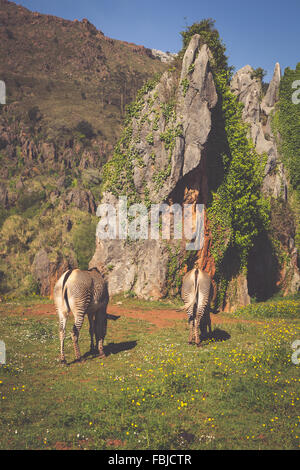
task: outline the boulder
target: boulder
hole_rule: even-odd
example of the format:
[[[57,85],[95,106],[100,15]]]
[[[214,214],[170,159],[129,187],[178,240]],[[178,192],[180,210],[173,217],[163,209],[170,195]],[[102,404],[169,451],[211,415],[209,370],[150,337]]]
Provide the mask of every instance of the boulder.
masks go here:
[[[66,259],[59,253],[41,248],[36,254],[32,266],[32,274],[34,278],[37,282],[40,290],[40,295],[53,297],[53,290],[56,282],[63,273],[68,269],[76,267],[75,262]]]

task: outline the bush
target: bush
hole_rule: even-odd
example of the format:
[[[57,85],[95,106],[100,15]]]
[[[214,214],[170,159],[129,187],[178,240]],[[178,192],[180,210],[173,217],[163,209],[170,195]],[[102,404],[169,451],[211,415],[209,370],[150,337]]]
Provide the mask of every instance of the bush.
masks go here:
[[[42,116],[40,110],[38,106],[34,106],[28,110],[28,116],[30,120],[30,121],[34,122],[38,122],[41,118]]]
[[[284,163],[287,167],[292,187],[297,191],[299,198],[300,196],[300,104],[293,104],[292,96],[295,90],[292,85],[295,81],[300,79],[300,63],[298,63],[295,70],[293,70],[286,68],[280,83],[279,100],[276,113],[273,120],[273,124],[274,130],[278,132],[281,138],[280,145],[280,150],[282,154]]]
[[[86,138],[88,139],[92,139],[95,135],[92,125],[87,121],[83,120],[79,122],[75,128],[75,131],[79,132],[81,134]]]
[[[228,67],[227,57],[225,54],[226,49],[220,38],[219,33],[214,27],[215,21],[210,18],[201,20],[198,24],[197,22],[192,25],[187,27],[185,31],[181,32],[181,34],[183,41],[183,47],[179,54],[183,56],[193,35],[198,34],[201,36],[201,45],[206,43],[213,55],[214,67],[215,71],[232,70],[232,67]]]
[[[1,206],[0,209],[0,230],[4,222],[9,215],[9,212],[3,208]]]
[[[264,77],[267,73],[265,70],[260,67],[256,68],[258,69],[254,69],[253,73],[251,75],[252,80],[254,78],[260,79],[258,80],[262,81]]]
[[[22,194],[19,195],[16,206],[18,212],[26,217],[33,217],[36,213],[40,207],[42,201],[45,200],[46,195],[44,191],[32,191],[34,192],[29,192]]]
[[[96,230],[97,220],[90,220],[90,223],[85,222],[81,222],[74,230],[73,236],[73,240],[74,250],[76,254],[79,269],[88,269],[88,265],[94,253],[95,249],[95,236]]]

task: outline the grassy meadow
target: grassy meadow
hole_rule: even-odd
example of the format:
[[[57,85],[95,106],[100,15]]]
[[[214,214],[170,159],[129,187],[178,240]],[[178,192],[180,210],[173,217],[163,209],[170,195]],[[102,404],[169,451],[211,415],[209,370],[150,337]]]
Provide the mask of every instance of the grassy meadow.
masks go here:
[[[107,357],[103,359],[86,354],[89,348],[88,322],[86,318],[80,337],[81,354],[85,356],[83,362],[75,363],[70,333],[73,320],[68,321],[65,349],[68,365],[59,365],[58,323],[51,304],[40,309],[41,299],[0,304],[0,339],[6,343],[7,360],[5,365],[0,366],[0,449],[177,449],[300,449],[300,443],[300,366],[292,363],[292,342],[300,337],[300,299],[294,298],[253,305],[234,314],[213,314],[213,337],[205,340],[201,349],[187,344],[187,322],[182,319],[171,321],[169,327],[160,328],[151,322],[151,313],[161,311],[162,315],[171,305],[123,299],[122,306],[134,313],[136,309],[145,315],[145,319],[130,317],[120,314],[110,316],[105,344]]]

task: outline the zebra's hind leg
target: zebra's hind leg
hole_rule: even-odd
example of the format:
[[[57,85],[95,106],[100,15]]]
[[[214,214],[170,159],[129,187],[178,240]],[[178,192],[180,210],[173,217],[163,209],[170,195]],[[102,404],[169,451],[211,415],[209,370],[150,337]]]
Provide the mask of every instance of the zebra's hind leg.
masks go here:
[[[200,309],[200,311],[197,311],[196,315],[194,331],[195,335],[195,342],[198,347],[202,346],[201,345],[200,332],[200,323],[204,312],[202,311],[205,309]]]
[[[89,324],[90,342],[90,353],[94,354],[97,350],[97,348],[95,344],[94,343],[95,325],[95,317],[94,313],[90,313],[88,314]]]
[[[209,336],[212,337],[212,333],[211,322],[210,312],[208,310],[207,316],[208,314],[207,319],[207,321],[209,333]]]
[[[60,363],[66,363],[65,355],[64,350],[64,342],[66,334],[65,333],[66,330],[67,316],[63,315],[64,314],[59,314],[59,328],[60,348]]]
[[[105,357],[105,354],[103,345],[107,327],[107,318],[106,309],[102,308],[96,313],[95,322],[96,346],[98,347],[99,355],[100,358]]]
[[[189,331],[188,344],[193,344],[194,336],[194,328],[195,318],[192,314],[188,319],[189,325]]]
[[[76,361],[80,361],[81,357],[80,350],[78,342],[80,332],[80,328],[81,329],[84,317],[85,316],[81,315],[75,318],[75,323],[73,327],[72,335],[72,339],[74,348],[75,356]]]
[[[66,327],[67,317],[66,317],[62,315],[59,318],[59,328],[60,346],[60,362],[62,363],[66,363],[66,361],[64,351],[64,347],[65,333]]]

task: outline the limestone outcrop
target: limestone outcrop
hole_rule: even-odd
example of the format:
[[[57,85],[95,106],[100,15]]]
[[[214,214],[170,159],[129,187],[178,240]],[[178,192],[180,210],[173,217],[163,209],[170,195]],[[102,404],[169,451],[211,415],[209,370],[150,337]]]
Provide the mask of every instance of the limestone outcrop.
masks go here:
[[[255,77],[253,68],[248,65],[239,70],[234,76],[231,83],[231,89],[238,97],[239,101],[244,104],[243,119],[250,125],[249,134],[259,154],[267,154],[267,161],[262,189],[266,196],[270,196],[275,200],[288,202],[288,183],[286,171],[279,154],[276,139],[273,133],[271,124],[275,106],[278,101],[281,75],[280,63],[276,63],[272,79],[264,96],[262,99],[262,85],[260,80]],[[300,287],[300,275],[297,263],[297,250],[295,246],[294,234],[290,232],[284,244],[284,248],[288,255],[288,260],[284,265],[277,277],[274,273],[275,269],[272,250],[267,246],[255,247],[253,251],[254,256],[252,261],[256,259],[256,267],[254,262],[250,262],[250,276],[256,276],[256,285],[261,284],[262,288],[267,283],[266,290],[268,290],[270,282],[276,283],[285,294],[296,293]],[[263,261],[264,267],[258,265]]]
[[[263,186],[264,193],[275,198],[281,198],[287,201],[287,182],[286,173],[279,157],[276,142],[271,127],[271,120],[275,105],[278,100],[279,94],[280,77],[281,77],[280,65],[276,63],[273,76],[265,96],[262,100],[262,86],[261,81],[254,76],[254,71],[252,67],[247,65],[238,71],[234,76],[231,83],[231,89],[238,97],[240,102],[244,104],[243,114],[243,118],[245,122],[249,123],[250,127],[249,133],[258,153],[262,154],[266,153],[268,157],[265,172],[265,176]]]
[[[135,194],[143,203],[150,199],[152,203],[175,202],[195,204],[204,201],[205,183],[203,179],[204,171],[199,169],[204,165],[207,144],[212,125],[211,112],[216,105],[218,99],[210,65],[210,51],[206,45],[200,46],[200,37],[196,34],[191,41],[183,60],[183,65],[180,76],[168,72],[164,73],[156,87],[144,96],[144,106],[139,117],[133,119],[131,141],[134,145],[134,153],[136,157],[133,167],[133,181]],[[112,294],[132,290],[136,295],[146,298],[160,298],[167,293],[167,280],[172,258],[182,252],[181,244],[167,244],[165,240],[148,240],[128,243],[124,240],[101,240],[97,238],[95,254],[89,266],[108,267],[109,290]],[[117,203],[117,197],[107,192],[103,198],[102,203]],[[207,265],[207,257],[203,256],[203,262]],[[209,244],[206,239],[205,247],[206,251]]]
[[[144,203],[148,208],[150,204],[191,204],[194,211],[196,204],[208,204],[212,189],[209,185],[209,179],[219,156],[213,155],[216,148],[215,140],[221,136],[217,133],[214,119],[220,119],[222,112],[211,68],[212,57],[209,48],[201,43],[199,35],[194,35],[183,57],[181,70],[165,72],[158,83],[144,94],[135,104],[131,111],[131,118],[118,147],[119,158],[115,167],[113,158],[110,172],[118,179],[106,184],[102,203],[118,207],[118,197],[126,195],[131,202]],[[110,294],[132,292],[140,297],[157,299],[171,293],[170,282],[183,275],[183,265],[187,270],[196,264],[213,277],[216,269],[211,251],[212,237],[205,212],[204,221],[204,246],[194,254],[187,252],[184,238],[180,240],[146,239],[137,241],[96,237],[96,251],[89,264],[107,272]],[[271,125],[272,114],[278,97],[280,80],[280,65],[276,64],[273,78],[263,99],[261,81],[255,77],[254,70],[248,64],[236,73],[231,82],[231,90],[244,105],[242,117],[249,126],[249,133],[258,153],[268,155],[262,191],[273,199],[286,201],[288,184],[284,167],[281,163]],[[278,275],[273,257],[272,249],[267,236],[267,240],[258,240],[253,252],[253,260],[249,264],[249,272],[247,277],[237,269],[231,274],[223,307],[227,312],[250,303],[250,295],[254,296],[257,289],[255,282],[263,277],[269,281],[265,291],[270,291],[269,284],[287,287],[284,292],[293,292],[299,288],[299,274],[296,261],[297,255],[292,237],[288,240],[290,263]],[[256,259],[264,260],[265,266]]]
[[[167,63],[171,63],[176,56],[178,54],[168,52],[164,52],[156,49],[151,49],[151,52],[153,56],[161,60],[161,62]]]

